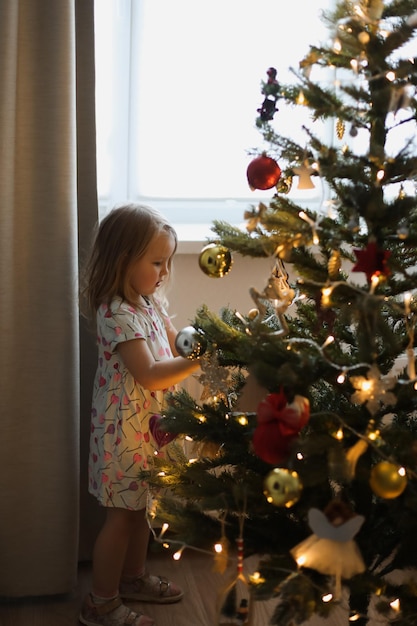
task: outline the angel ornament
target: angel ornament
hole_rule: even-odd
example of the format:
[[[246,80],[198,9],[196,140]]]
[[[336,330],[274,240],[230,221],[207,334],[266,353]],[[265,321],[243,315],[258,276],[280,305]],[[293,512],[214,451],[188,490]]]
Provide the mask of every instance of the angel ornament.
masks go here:
[[[347,504],[339,500],[332,500],[323,512],[314,508],[310,509],[308,516],[308,521],[313,534],[292,549],[291,554],[299,566],[311,568],[335,578],[334,599],[337,601],[341,599],[342,586],[341,582],[342,578],[348,579],[365,571],[365,565],[362,556],[356,543],[353,539],[360,529],[365,519],[363,516],[354,514]]]
[[[287,335],[288,329],[284,314],[292,303],[295,296],[295,292],[290,286],[288,280],[289,277],[282,260],[277,257],[274,268],[268,281],[267,285],[262,293],[258,292],[255,288],[250,288],[250,294],[258,308],[260,313],[259,319],[263,318],[267,309],[266,303],[269,302],[274,308],[276,314],[280,321],[281,329],[274,334]]]

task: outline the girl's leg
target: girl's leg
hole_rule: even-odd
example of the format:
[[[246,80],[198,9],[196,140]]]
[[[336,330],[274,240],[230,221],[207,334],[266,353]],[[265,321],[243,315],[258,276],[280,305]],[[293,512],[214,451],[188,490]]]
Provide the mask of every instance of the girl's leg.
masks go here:
[[[175,584],[160,576],[149,575],[146,571],[146,560],[148,548],[150,532],[145,509],[140,511],[135,512],[135,529],[130,538],[125,560],[123,565],[120,590],[121,596],[127,599],[146,602],[167,603],[176,602],[182,598],[183,594],[182,590]]]
[[[93,562],[92,591],[94,595],[104,598],[117,596],[119,585],[130,540],[135,531],[136,525],[135,512],[128,510],[116,508],[108,508],[107,510],[105,522],[96,540],[93,553]]]
[[[132,529],[122,569],[122,577],[125,579],[132,579],[137,577],[143,575],[145,571],[147,554],[150,534],[150,530],[146,516],[146,509],[132,512],[134,516],[132,523]]]
[[[135,512],[123,509],[108,508],[105,522],[96,540],[93,553],[93,570],[92,593],[87,596],[82,607],[79,619],[82,624],[102,626],[121,626],[127,623],[137,626],[153,626],[154,620],[147,616],[133,611],[123,604],[119,596],[119,589],[123,565],[130,540],[136,530],[136,519]]]

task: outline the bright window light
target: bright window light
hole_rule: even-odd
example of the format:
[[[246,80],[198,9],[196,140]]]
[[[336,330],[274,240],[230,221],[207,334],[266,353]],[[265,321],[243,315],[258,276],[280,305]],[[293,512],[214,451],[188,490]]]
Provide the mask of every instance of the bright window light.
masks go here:
[[[96,66],[98,189],[102,212],[125,200],[142,201],[162,209],[176,223],[209,222],[217,218],[241,222],[244,208],[261,200],[267,201],[272,192],[251,192],[246,181],[246,168],[253,156],[248,152],[265,148],[255,122],[262,100],[261,81],[267,79],[266,70],[272,66],[276,68],[278,82],[293,83],[296,79],[290,68],[296,69],[311,45],[326,41],[328,34],[320,18],[321,10],[329,7],[333,0],[293,0],[284,7],[279,0],[259,0],[255,3],[234,0],[96,0]],[[308,107],[279,107],[275,115],[274,128],[302,144],[306,139],[301,129],[302,124],[312,125]],[[309,198],[321,198],[321,189],[309,191]]]

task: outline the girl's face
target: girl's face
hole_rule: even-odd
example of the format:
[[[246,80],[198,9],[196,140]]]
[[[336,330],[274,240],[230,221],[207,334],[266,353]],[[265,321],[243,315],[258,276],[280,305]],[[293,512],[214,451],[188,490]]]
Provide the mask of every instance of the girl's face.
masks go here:
[[[161,232],[152,239],[144,255],[133,263],[130,268],[129,275],[129,282],[130,286],[137,295],[148,296],[153,294],[160,286],[165,278],[169,273],[171,260],[175,250],[175,241],[171,234],[165,232]]]

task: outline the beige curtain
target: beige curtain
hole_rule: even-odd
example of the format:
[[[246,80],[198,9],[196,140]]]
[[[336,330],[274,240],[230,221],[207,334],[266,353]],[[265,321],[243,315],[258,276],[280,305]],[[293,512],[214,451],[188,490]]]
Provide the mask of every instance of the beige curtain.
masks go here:
[[[86,248],[97,216],[95,175],[94,114],[93,0],[0,0],[0,215],[0,440],[1,456],[0,491],[2,503],[0,515],[0,597],[13,597],[64,593],[72,589],[76,581],[79,540],[79,516],[80,478],[80,405],[84,423],[91,375],[88,354],[93,351],[91,338],[84,342],[80,360],[80,333],[77,294],[79,251]],[[80,388],[80,361],[85,379]]]

